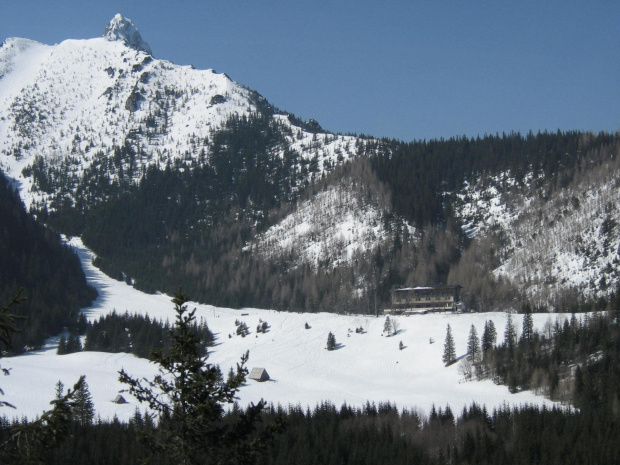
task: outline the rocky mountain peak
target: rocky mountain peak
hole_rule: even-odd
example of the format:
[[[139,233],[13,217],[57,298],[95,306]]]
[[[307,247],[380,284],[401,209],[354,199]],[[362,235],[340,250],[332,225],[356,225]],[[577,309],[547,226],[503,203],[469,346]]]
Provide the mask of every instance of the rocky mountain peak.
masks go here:
[[[142,38],[138,30],[131,20],[122,16],[121,14],[116,14],[105,29],[104,32],[103,37],[111,41],[120,41],[124,43],[128,46],[134,49],[143,51],[151,55],[152,53],[150,46]]]

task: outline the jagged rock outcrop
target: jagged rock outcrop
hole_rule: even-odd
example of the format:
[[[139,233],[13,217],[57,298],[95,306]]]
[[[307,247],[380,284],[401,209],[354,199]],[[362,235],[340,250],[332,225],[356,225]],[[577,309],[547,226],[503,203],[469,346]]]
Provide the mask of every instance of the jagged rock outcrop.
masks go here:
[[[152,50],[146,41],[144,41],[138,30],[131,20],[122,16],[121,14],[116,14],[104,31],[103,37],[111,41],[120,41],[131,48],[145,52],[152,56]]]

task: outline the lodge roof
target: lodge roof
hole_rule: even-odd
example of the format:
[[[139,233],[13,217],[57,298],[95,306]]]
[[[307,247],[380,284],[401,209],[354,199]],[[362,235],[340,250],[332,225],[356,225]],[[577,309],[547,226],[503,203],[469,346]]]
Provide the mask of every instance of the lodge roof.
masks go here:
[[[458,285],[437,285],[435,286],[420,286],[414,287],[398,288],[392,289],[395,291],[403,291],[424,290],[430,290],[449,289],[462,288],[462,286]]]

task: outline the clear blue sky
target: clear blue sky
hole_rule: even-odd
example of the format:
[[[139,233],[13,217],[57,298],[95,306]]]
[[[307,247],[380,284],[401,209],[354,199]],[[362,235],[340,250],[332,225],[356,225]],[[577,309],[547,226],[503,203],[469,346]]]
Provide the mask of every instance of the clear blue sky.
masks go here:
[[[99,37],[114,14],[120,13],[132,20],[157,57],[203,69],[212,68],[261,93],[274,105],[306,119],[315,118],[329,131],[362,133],[408,140],[515,131],[570,129],[620,131],[620,0],[595,1],[502,1],[462,0],[458,1],[278,0],[105,1],[71,0],[6,0],[0,8],[0,41],[7,37],[25,37],[51,44],[70,38],[77,39]]]

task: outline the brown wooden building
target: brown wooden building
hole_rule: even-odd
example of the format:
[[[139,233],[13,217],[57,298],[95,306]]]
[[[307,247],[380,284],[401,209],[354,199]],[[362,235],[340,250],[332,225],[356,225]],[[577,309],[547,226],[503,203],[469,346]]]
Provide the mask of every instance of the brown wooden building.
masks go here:
[[[383,310],[385,314],[416,314],[432,312],[449,311],[461,312],[466,310],[463,302],[461,302],[460,295],[461,286],[457,285],[442,285],[440,286],[434,286],[391,289],[391,308]]]

